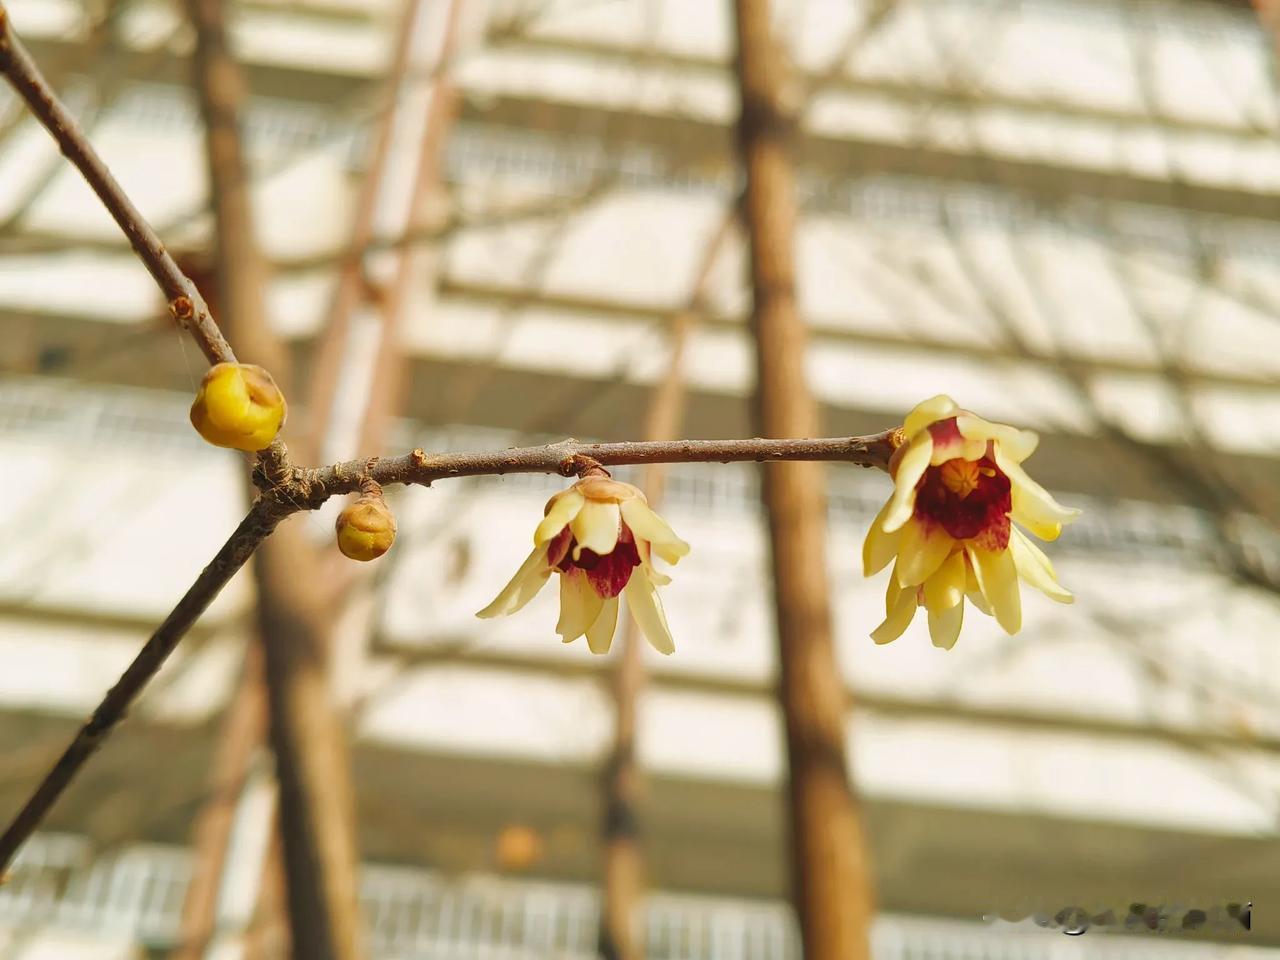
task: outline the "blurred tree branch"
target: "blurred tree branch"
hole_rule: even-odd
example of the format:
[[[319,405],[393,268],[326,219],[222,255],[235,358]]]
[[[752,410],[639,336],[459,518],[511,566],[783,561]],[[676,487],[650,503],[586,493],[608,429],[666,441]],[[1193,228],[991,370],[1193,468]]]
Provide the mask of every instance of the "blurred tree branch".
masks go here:
[[[615,720],[614,742],[603,769],[602,844],[604,848],[604,886],[599,947],[602,960],[641,960],[645,951],[639,931],[639,907],[645,881],[639,808],[643,798],[643,775],[636,756],[636,707],[645,682],[643,650],[634,619],[626,619],[612,679]],[[727,213],[704,247],[685,306],[673,316],[668,336],[670,354],[666,371],[652,391],[644,425],[644,437],[652,441],[668,440],[680,434],[687,398],[685,359],[689,337],[697,321],[713,267],[723,251],[739,217],[736,203]],[[665,485],[666,466],[652,463],[644,472],[641,487],[655,510],[660,504]]]

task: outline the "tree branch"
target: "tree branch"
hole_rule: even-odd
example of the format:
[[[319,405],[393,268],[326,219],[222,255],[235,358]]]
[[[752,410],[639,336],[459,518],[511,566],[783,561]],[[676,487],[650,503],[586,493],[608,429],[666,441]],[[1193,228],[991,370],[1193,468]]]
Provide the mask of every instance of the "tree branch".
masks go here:
[[[151,636],[134,660],[93,713],[0,838],[0,876],[5,870],[20,846],[30,837],[79,771],[123,718],[140,692],[157,672],[185,634],[237,571],[245,564],[253,552],[272,532],[284,515],[261,499],[248,514],[168,616]]]
[[[440,479],[514,473],[556,473],[570,478],[592,462],[607,466],[665,463],[815,461],[836,461],[887,470],[890,456],[900,440],[900,430],[896,429],[866,436],[810,439],[772,439],[760,438],[713,440],[627,441],[589,444],[570,439],[551,444],[494,451],[453,453],[430,455],[419,449],[402,456],[371,461],[355,460],[320,468],[297,471],[296,481],[276,489],[271,496],[283,499],[282,509],[292,502],[294,509],[315,509],[331,496],[358,491],[362,478],[370,477],[382,485],[417,484],[428,486]]]
[[[149,224],[133,204],[85,136],[79,125],[60,101],[13,30],[7,10],[0,2],[0,70],[55,140],[66,157],[77,168],[128,238],[135,251],[167,298],[172,315],[193,337],[211,363],[236,361],[234,353],[214,321],[202,296],[191,281],[179,268]]]

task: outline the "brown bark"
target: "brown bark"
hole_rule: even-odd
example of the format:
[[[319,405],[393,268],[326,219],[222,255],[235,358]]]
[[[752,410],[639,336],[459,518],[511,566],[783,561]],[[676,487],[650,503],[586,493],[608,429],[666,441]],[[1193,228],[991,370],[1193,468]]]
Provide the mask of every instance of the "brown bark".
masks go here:
[[[283,524],[258,553],[254,566],[259,636],[262,642],[268,695],[269,739],[275,756],[291,936],[295,955],[310,960],[345,960],[361,956],[357,891],[358,863],[347,746],[343,726],[330,696],[328,669],[332,616],[319,580],[319,558],[300,523]],[[238,113],[246,97],[243,76],[228,48],[221,0],[188,0],[188,12],[196,29],[195,82],[206,127],[206,144],[217,241],[217,270],[226,329],[246,360],[267,367],[288,394],[290,381],[287,353],[266,322],[266,265],[255,240],[246,167],[239,134]]]
[[[208,797],[197,816],[193,840],[193,874],[184,898],[178,945],[170,954],[170,960],[201,960],[215,933],[217,904],[235,812],[254,753],[262,743],[266,724],[265,690],[261,649],[255,645],[248,645],[236,695],[225,713],[211,772]]]
[[[784,715],[789,766],[789,818],[793,896],[807,960],[858,960],[869,957],[868,933],[873,909],[867,845],[859,808],[846,772],[845,721],[848,711],[833,643],[831,610],[827,591],[825,475],[819,463],[765,464],[762,492],[769,524],[780,670],[779,694]],[[797,106],[786,102],[788,83],[784,61],[771,31],[768,0],[735,0],[740,97],[739,147],[746,173],[744,216],[749,236],[757,365],[755,412],[759,432],[766,437],[806,437],[817,433],[817,412],[804,375],[807,332],[796,306],[794,247],[796,208],[790,148]]]
[[[644,956],[643,927],[637,922],[645,883],[640,814],[644,793],[643,775],[634,754],[637,705],[645,683],[641,641],[634,621],[627,617],[622,631],[621,646],[612,679],[615,716],[614,744],[603,771],[604,812],[602,830],[604,887],[599,947],[602,960],[640,960]],[[669,338],[671,352],[668,368],[653,392],[645,419],[644,440],[670,440],[680,433],[687,393],[684,371],[684,355],[711,270],[737,217],[732,210],[708,243],[696,273],[688,304],[673,316]],[[651,505],[658,507],[663,493],[667,469],[665,464],[650,464],[645,468],[642,486]]]

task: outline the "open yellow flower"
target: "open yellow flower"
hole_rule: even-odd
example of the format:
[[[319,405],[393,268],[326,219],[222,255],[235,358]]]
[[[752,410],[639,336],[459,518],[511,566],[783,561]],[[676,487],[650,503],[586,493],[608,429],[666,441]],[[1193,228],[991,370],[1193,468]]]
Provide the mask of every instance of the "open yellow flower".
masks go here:
[[[286,420],[287,406],[283,394],[268,371],[257,365],[224,362],[216,364],[206,372],[190,411],[191,422],[203,438],[211,444],[251,452],[259,451],[269,447]]]
[[[690,549],[649,506],[643,492],[631,485],[600,476],[589,476],[548,500],[544,518],[534,533],[534,549],[498,597],[476,616],[486,618],[516,613],[536,595],[554,571],[560,575],[561,611],[556,629],[566,644],[585,634],[591,653],[603,654],[609,650],[615,630],[620,594],[625,594],[629,610],[651,645],[664,655],[674,653],[674,644],[656,588],[671,581],[652,567],[651,553],[674,565]]]
[[[1035,433],[989,422],[961,408],[949,396],[939,395],[918,405],[904,420],[905,441],[889,463],[896,490],[873,522],[863,546],[864,575],[870,577],[895,560],[886,597],[886,620],[871,634],[876,643],[889,643],[903,634],[920,606],[926,606],[933,645],[950,650],[961,630],[965,597],[1011,635],[1021,628],[1020,578],[1058,602],[1071,603],[1074,597],[1060,585],[1050,559],[1015,525],[1015,521],[1042,540],[1053,541],[1081,511],[1063,507],[1020,466],[1035,450],[1039,438]]]

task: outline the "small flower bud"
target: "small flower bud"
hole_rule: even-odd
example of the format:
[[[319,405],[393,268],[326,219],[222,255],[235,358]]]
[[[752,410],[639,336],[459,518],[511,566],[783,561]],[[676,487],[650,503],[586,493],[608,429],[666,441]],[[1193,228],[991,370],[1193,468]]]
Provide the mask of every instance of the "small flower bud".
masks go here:
[[[388,551],[394,542],[397,528],[395,518],[387,505],[377,484],[370,481],[361,495],[341,512],[335,524],[339,549],[348,558],[361,561],[374,560]]]
[[[286,419],[287,406],[283,395],[268,371],[256,365],[229,363],[220,363],[213,366],[205,375],[190,411],[190,421],[203,438],[213,445],[251,452],[259,451],[269,447]]]

